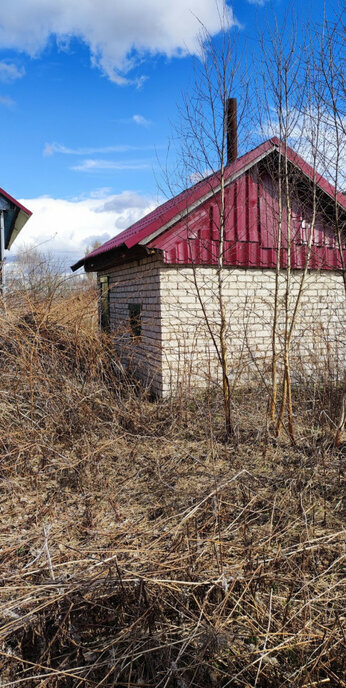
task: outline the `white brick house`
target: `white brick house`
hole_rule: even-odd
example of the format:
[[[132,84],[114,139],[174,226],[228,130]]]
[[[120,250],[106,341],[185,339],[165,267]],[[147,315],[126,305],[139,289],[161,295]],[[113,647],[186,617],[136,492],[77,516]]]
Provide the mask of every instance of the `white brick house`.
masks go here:
[[[87,271],[97,271],[100,294],[100,323],[114,333],[116,347],[124,358],[131,359],[142,379],[149,383],[156,394],[166,395],[182,386],[206,385],[217,379],[220,373],[212,335],[218,332],[220,318],[217,296],[217,276],[219,193],[218,175],[214,174],[158,208],[74,265],[73,270],[83,265]],[[223,263],[223,287],[227,314],[227,340],[229,344],[232,377],[246,380],[265,371],[270,362],[276,262],[280,260],[280,304],[284,293],[287,259],[287,218],[283,220],[282,247],[279,257],[277,247],[278,225],[277,189],[273,172],[282,144],[276,139],[272,139],[226,166],[226,215]],[[345,215],[345,198],[320,176],[317,181],[317,217],[312,229],[309,204],[313,170],[289,148],[287,154],[290,167],[298,180],[292,202],[291,221],[291,302],[293,306],[307,258],[309,237],[313,230],[312,245],[307,275],[292,346],[297,372],[303,368],[311,372],[332,366],[334,375],[342,378],[346,351],[344,268],[346,258],[345,241],[341,247],[334,229],[335,197],[340,221]],[[278,346],[282,331],[283,309],[279,314]]]

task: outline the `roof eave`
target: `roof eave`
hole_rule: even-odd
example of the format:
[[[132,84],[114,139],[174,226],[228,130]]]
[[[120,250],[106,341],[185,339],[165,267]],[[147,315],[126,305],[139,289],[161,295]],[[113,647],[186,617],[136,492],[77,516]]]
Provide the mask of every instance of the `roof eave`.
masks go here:
[[[69,267],[74,272],[76,271],[85,264],[85,258],[82,258],[73,265]]]
[[[22,206],[17,206],[18,210],[14,219],[10,232],[10,236],[6,246],[5,247],[7,250],[10,249],[13,243],[26,223],[31,217],[32,213],[28,214],[23,208]]]
[[[71,270],[74,272],[84,265],[85,272],[97,272],[108,269],[119,262],[119,263],[130,262],[155,253],[162,253],[162,251],[158,249],[154,249],[142,246],[138,244],[133,247],[128,248],[125,243],[124,243],[119,246],[105,252],[94,255],[87,256],[71,266]]]
[[[81,259],[69,268],[74,272],[84,265],[85,272],[92,272],[97,271],[97,263],[99,262],[99,258],[102,259],[105,255],[109,254],[113,254],[115,251],[126,248],[125,244],[123,244],[118,247],[101,252],[97,253],[96,255],[92,252]]]

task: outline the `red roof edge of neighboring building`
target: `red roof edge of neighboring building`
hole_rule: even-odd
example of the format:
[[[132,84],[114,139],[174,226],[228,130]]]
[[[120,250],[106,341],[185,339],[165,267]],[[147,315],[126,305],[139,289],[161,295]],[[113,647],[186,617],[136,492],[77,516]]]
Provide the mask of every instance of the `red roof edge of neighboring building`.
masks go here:
[[[4,190],[5,189],[0,188],[0,195],[2,195],[8,200],[14,204],[21,210],[30,217],[31,215],[32,217],[32,212]]]

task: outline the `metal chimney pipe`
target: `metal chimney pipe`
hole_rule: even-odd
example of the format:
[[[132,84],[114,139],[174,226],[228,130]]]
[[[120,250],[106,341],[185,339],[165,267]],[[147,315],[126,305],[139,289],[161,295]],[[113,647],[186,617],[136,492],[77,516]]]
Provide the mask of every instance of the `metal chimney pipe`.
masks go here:
[[[237,134],[237,98],[229,98],[226,102],[226,117],[227,139],[227,164],[233,162],[237,159],[238,155]]]

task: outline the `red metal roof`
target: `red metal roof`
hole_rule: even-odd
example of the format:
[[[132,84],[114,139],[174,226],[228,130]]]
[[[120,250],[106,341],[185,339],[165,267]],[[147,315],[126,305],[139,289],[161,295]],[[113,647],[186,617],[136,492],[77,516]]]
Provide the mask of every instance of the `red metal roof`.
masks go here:
[[[230,266],[271,268],[276,266],[279,218],[277,187],[269,174],[258,175],[256,168],[251,168],[226,187],[225,193],[225,229],[223,255],[223,263]],[[219,229],[220,225],[218,195],[211,197],[187,216],[182,218],[169,229],[147,243],[148,248],[154,248],[162,251],[164,263],[173,264],[217,264],[219,247]],[[310,269],[337,269],[341,267],[340,257],[335,234],[323,212],[319,212],[314,224],[313,231],[312,248],[309,263]],[[291,245],[291,267],[296,268],[305,268],[311,226],[311,209],[298,199],[292,200],[290,223]],[[287,241],[288,231],[287,212],[284,208],[282,220],[282,247],[280,257],[281,268],[287,266]]]
[[[279,150],[311,181],[314,177],[314,169],[296,153],[276,138],[272,138],[241,157],[226,167],[225,174],[227,184],[226,197],[226,208],[230,208],[226,218],[224,263],[230,265],[272,267],[276,266],[276,250],[277,240],[273,228],[276,224],[274,218],[277,211],[277,195],[268,180],[257,178],[256,163],[275,150]],[[213,264],[217,262],[217,197],[217,188],[219,184],[219,173],[214,174],[168,201],[98,248],[73,266],[74,270],[91,259],[122,246],[128,249],[140,244],[162,251],[164,261],[168,263],[194,263]],[[310,267],[335,268],[339,266],[334,234],[319,221],[316,225]],[[293,238],[295,249],[292,253],[292,267],[303,267],[307,241],[303,236],[306,219],[302,208],[297,207],[292,222],[295,234]],[[335,188],[319,174],[315,180],[320,189],[334,199]],[[287,249],[284,238],[280,264],[285,265]],[[337,194],[337,200],[342,207],[346,209],[346,200],[343,194]]]

